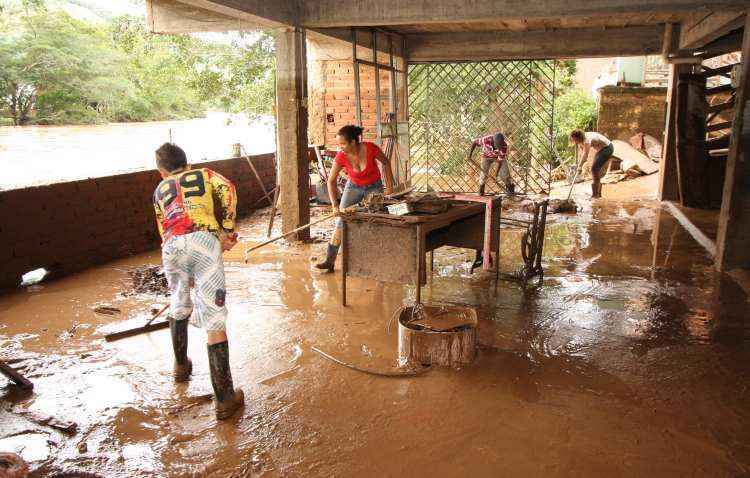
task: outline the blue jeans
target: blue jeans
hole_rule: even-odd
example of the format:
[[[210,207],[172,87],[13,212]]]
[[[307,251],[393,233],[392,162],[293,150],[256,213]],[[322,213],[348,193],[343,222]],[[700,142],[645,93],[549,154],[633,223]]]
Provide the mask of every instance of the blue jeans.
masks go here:
[[[375,193],[382,193],[384,189],[382,181],[380,179],[366,186],[360,186],[356,185],[349,180],[346,184],[340,200],[339,207],[341,209],[354,205],[362,201],[369,195]],[[341,229],[343,222],[342,218],[338,218],[336,224],[336,230]]]

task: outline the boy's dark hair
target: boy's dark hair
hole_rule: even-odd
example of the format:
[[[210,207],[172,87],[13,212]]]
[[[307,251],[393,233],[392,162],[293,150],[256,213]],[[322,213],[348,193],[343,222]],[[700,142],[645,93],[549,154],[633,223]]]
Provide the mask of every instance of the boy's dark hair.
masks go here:
[[[579,143],[584,141],[585,135],[584,137],[584,132],[580,129],[574,129],[570,134],[570,138],[574,141]]]
[[[493,141],[495,149],[501,149],[504,145],[505,147],[505,138],[503,134],[501,133],[495,133],[493,137]]]
[[[352,141],[359,142],[362,134],[364,130],[363,128],[355,125],[347,125],[341,128],[340,128],[337,134],[342,136],[348,141]]]
[[[163,144],[155,151],[156,157],[156,162],[158,167],[168,172],[172,172],[187,167],[187,160],[185,152],[178,146],[173,143],[168,142]]]

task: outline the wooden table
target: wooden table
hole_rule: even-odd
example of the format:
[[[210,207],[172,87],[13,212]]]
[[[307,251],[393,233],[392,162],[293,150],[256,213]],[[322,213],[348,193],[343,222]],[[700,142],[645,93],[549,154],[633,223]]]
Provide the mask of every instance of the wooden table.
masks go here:
[[[500,197],[484,197],[480,201],[468,200],[451,200],[452,207],[445,212],[440,214],[398,216],[376,213],[353,213],[343,216],[342,242],[342,303],[346,306],[346,276],[364,277],[381,281],[416,285],[416,302],[421,304],[421,287],[426,281],[425,254],[443,246],[485,250],[483,268],[499,273],[498,261],[494,258],[499,258],[499,244]]]

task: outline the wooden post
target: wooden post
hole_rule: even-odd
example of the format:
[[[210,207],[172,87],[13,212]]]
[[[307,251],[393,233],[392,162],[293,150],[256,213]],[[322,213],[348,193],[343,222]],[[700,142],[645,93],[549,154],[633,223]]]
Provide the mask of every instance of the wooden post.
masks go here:
[[[678,64],[679,65],[671,64],[669,67],[669,80],[666,101],[666,119],[663,142],[663,146],[662,161],[660,171],[659,200],[665,201],[669,200],[676,201],[680,200],[679,192],[676,157],[675,118],[677,81],[680,74],[688,73],[691,67],[690,65]]]
[[[737,90],[733,124],[730,142],[730,147],[727,163],[717,239],[717,253],[715,261],[716,268],[721,271],[729,271],[739,267],[750,268],[750,167],[748,163],[750,159],[750,86],[748,82],[750,78],[750,9],[745,20],[740,80]]]
[[[416,275],[415,279],[416,293],[416,304],[421,304],[421,290],[423,270],[424,255],[423,244],[424,242],[422,225],[416,227]]]
[[[276,80],[277,156],[279,176],[278,180],[281,212],[282,216],[282,232],[287,232],[309,222],[309,187],[307,125],[308,125],[306,75],[306,55],[305,34],[302,29],[276,29],[277,76]],[[305,229],[296,235],[297,240],[309,240],[309,230]]]
[[[706,208],[709,204],[709,193],[707,179],[709,166],[705,141],[706,135],[706,118],[707,106],[705,90],[706,81],[704,76],[689,74],[683,74],[678,77],[675,133],[676,139],[676,145],[677,169],[681,202],[685,206],[691,207]]]

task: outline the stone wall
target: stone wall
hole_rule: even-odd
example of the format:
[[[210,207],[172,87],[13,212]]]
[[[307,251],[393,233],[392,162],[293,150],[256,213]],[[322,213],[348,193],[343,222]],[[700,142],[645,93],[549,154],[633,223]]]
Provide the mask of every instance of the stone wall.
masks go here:
[[[662,141],[665,124],[666,102],[666,88],[623,87],[613,86],[608,86],[599,89],[598,121],[597,130],[609,138],[627,141],[630,137],[640,132],[648,134]]]
[[[125,256],[155,249],[160,243],[151,200],[153,192],[160,180],[157,170],[145,171],[0,192],[0,259],[0,289],[19,285],[21,275],[31,270],[42,267],[49,269],[58,277]],[[253,208],[267,205],[266,201],[256,202],[264,195],[246,160],[240,157],[226,160],[202,163],[198,166],[212,169],[225,176],[235,184],[238,194],[238,216],[247,215]],[[275,186],[274,154],[268,154],[251,157],[268,190]]]

